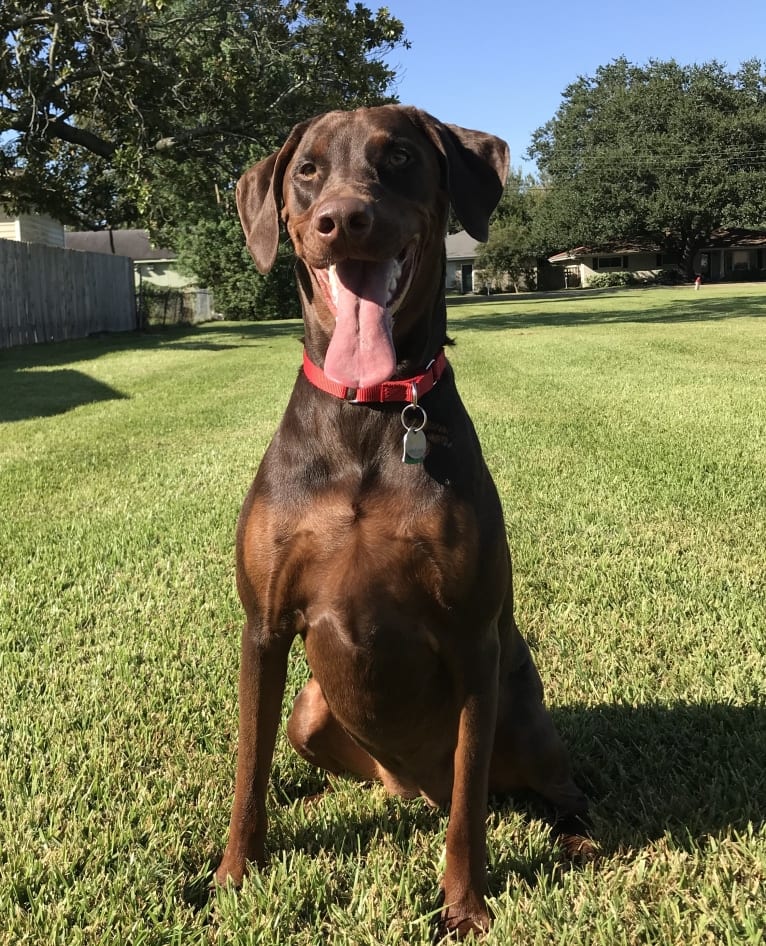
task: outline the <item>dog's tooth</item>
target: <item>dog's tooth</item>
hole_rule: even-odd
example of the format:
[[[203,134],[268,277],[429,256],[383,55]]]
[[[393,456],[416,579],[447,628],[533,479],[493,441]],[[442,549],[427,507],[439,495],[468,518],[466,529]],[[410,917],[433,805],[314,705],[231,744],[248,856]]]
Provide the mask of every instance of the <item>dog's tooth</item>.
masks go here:
[[[333,304],[337,306],[339,293],[337,277],[336,265],[332,264],[328,270],[328,278],[331,296]]]
[[[390,302],[395,294],[397,289],[402,270],[402,267],[398,260],[393,259],[390,266],[389,279],[387,287],[388,298],[388,302]]]

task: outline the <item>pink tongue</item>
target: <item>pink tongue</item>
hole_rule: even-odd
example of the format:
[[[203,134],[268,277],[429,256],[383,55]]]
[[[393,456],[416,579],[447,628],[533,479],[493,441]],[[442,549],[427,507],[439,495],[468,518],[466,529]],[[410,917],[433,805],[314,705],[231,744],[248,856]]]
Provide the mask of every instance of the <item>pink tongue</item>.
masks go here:
[[[392,339],[390,319],[386,311],[386,305],[391,267],[390,262],[375,263],[352,260],[346,260],[336,266],[338,293],[336,309],[336,325],[325,358],[324,371],[332,380],[353,388],[376,385],[391,378],[395,370],[396,360]]]

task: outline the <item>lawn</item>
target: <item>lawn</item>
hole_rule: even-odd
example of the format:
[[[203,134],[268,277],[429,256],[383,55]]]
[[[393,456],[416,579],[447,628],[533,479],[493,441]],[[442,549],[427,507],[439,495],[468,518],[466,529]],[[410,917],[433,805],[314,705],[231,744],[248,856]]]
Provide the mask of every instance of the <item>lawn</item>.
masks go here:
[[[268,870],[250,880],[241,893],[207,893],[208,879],[225,842],[236,753],[236,680],[241,614],[233,583],[233,532],[239,505],[286,402],[300,359],[300,324],[225,323],[159,334],[114,336],[0,352],[0,895],[1,944],[345,944],[427,944],[447,819],[419,802],[401,802],[342,778],[310,804],[324,780],[279,740],[273,772]],[[553,713],[571,749],[578,779],[590,794],[603,856],[596,866],[570,871],[550,847],[538,811],[527,799],[492,803],[489,820],[491,906],[497,919],[486,943],[684,946],[763,943],[766,831],[766,285],[576,293],[450,306],[451,360],[501,492],[515,565],[517,616],[534,649]],[[295,647],[287,697],[306,679],[302,651]]]

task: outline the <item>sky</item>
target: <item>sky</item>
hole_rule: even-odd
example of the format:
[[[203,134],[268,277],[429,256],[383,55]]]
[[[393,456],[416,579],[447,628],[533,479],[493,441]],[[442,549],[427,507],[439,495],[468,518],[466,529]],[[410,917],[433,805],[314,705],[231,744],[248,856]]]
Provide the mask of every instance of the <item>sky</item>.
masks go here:
[[[683,64],[700,63],[716,59],[733,72],[742,61],[752,58],[766,59],[766,0],[642,0],[632,3],[621,0],[589,0],[580,4],[567,0],[521,3],[511,0],[365,0],[372,10],[384,5],[404,23],[411,49],[398,49],[387,59],[397,73],[396,94],[401,102],[422,108],[441,120],[497,134],[510,144],[512,166],[534,171],[534,164],[523,159],[534,130],[554,116],[566,86],[582,75],[592,76],[599,67],[623,55],[636,64],[653,59],[674,59]]]

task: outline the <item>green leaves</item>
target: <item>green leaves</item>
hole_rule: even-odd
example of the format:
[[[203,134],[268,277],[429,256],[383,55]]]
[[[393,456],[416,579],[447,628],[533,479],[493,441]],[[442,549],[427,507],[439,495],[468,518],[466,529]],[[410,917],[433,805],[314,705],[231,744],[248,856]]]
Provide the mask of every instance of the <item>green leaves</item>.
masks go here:
[[[349,9],[344,0],[226,0],[113,0],[109,3],[17,0],[3,5],[0,15],[0,130],[14,133],[4,138],[0,201],[13,206],[36,207],[87,226],[146,223],[163,226],[171,215],[177,223],[180,208],[163,206],[179,181],[172,164],[197,162],[221,190],[228,190],[247,162],[278,146],[295,123],[325,109],[383,101],[394,75],[381,58],[403,40],[403,24],[382,9],[374,13],[360,3]],[[202,204],[209,209],[218,203],[213,186],[205,188]]]
[[[487,243],[480,247],[477,258],[477,266],[488,283],[502,289],[510,282],[516,289],[523,280],[527,288],[534,288],[534,270],[536,259],[542,252],[540,238],[536,228],[536,216],[540,195],[540,189],[531,176],[512,169],[509,174],[503,195],[494,214]]]
[[[548,185],[542,209],[544,227],[561,249],[577,245],[646,240],[690,256],[711,231],[720,226],[757,226],[763,223],[763,208],[766,204],[766,74],[763,63],[753,59],[731,74],[716,62],[684,67],[673,61],[652,61],[641,67],[621,58],[599,68],[593,78],[580,78],[565,90],[562,103],[554,118],[534,133],[529,155],[536,158]]]
[[[149,227],[154,237],[181,251],[200,279],[215,290],[218,305],[231,315],[277,315],[276,291],[284,289],[292,264],[265,278],[258,276],[245,253],[232,197],[234,184],[245,167],[279,147],[294,124],[325,110],[386,102],[394,74],[382,57],[403,42],[403,24],[384,8],[374,12],[358,2],[350,8],[344,0],[111,0],[97,3],[92,0],[12,0],[0,8],[0,170],[0,204],[15,210],[37,208],[81,229],[127,226]],[[292,280],[285,293],[286,313],[298,314]],[[234,242],[227,246],[219,242],[221,229]]]
[[[264,320],[298,318],[301,314],[294,274],[295,259],[291,248],[285,242],[280,246],[276,262],[271,272],[266,277],[258,273],[247,251],[239,222],[235,214],[222,212],[191,223],[177,237],[181,248],[180,263],[196,276],[202,285],[215,286],[215,310],[231,319],[253,319]]]

